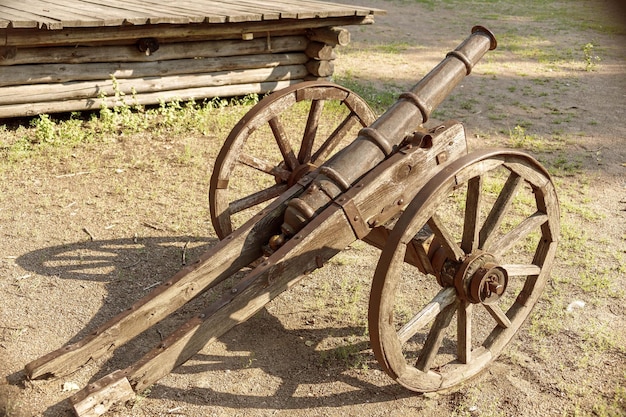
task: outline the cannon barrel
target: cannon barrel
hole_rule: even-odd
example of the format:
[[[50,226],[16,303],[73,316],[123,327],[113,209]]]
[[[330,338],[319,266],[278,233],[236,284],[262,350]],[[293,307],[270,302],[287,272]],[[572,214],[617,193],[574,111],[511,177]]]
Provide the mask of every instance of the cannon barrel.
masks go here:
[[[283,234],[288,237],[296,233],[328,204],[393,152],[407,136],[411,135],[419,125],[427,121],[431,113],[471,71],[473,67],[487,51],[495,49],[497,44],[494,35],[487,29],[481,26],[475,26],[470,36],[455,49],[408,92],[401,94],[399,100],[369,127],[363,128],[353,142],[321,167],[319,174],[303,195],[290,201],[281,228]]]
[[[359,239],[383,250],[371,286],[368,321],[372,349],[382,368],[403,386],[418,392],[445,390],[476,375],[494,360],[525,320],[543,290],[554,259],[559,231],[558,200],[547,171],[531,158],[519,152],[493,150],[468,153],[463,125],[453,120],[428,130],[418,128],[487,51],[497,46],[492,33],[476,26],[469,37],[375,122],[360,131],[356,139],[315,171],[307,171],[268,205],[190,264],[129,307],[79,340],[26,364],[25,373],[32,379],[65,375],[109,353],[153,326],[203,292],[232,277],[223,292],[133,364],[96,380],[69,398],[78,417],[100,415],[117,403],[130,400],[229,330],[254,315],[273,299]],[[280,126],[267,100],[256,105],[252,114],[235,128],[259,127],[259,119]],[[332,91],[326,96],[347,101],[351,92],[317,84],[309,97],[320,98],[319,91]],[[448,349],[437,359],[446,332],[456,334],[456,354]],[[502,186],[496,198],[483,198],[486,183],[490,190],[495,179]],[[401,289],[405,262],[417,268],[407,276],[407,291]],[[523,219],[515,202],[532,202]],[[535,254],[520,256],[518,249],[531,247],[535,243]],[[457,316],[457,332],[447,331],[453,315]],[[305,90],[288,89],[286,97],[297,103],[293,95]],[[483,305],[486,310],[474,315],[472,305]],[[351,101],[349,120],[355,115],[356,101]],[[508,287],[509,277],[515,277],[516,285]],[[395,314],[395,307],[402,306],[403,314]],[[307,160],[306,168],[318,168]],[[255,164],[257,170],[271,164]],[[508,291],[504,303],[497,302]],[[415,302],[418,308],[404,306]],[[437,279],[429,286],[429,277]]]

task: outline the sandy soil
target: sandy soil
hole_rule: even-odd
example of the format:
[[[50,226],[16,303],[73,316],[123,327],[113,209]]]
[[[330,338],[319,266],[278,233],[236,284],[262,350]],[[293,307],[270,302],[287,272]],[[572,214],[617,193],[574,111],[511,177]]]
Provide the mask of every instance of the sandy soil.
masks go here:
[[[609,23],[613,8],[606,2],[553,3],[540,19],[518,14],[497,2],[489,14],[483,5],[454,10],[446,1],[435,5],[407,1],[359,0],[352,2],[388,10],[373,26],[351,28],[352,43],[340,51],[336,67],[337,80],[351,80],[398,93],[410,87],[467,36],[475,23],[489,27],[499,39],[499,48],[489,54],[434,116],[439,120],[454,118],[466,123],[471,148],[520,146],[535,155],[551,169],[560,192],[566,233],[553,275],[554,279],[532,318],[500,358],[481,375],[453,392],[421,395],[404,390],[381,371],[368,345],[366,315],[369,284],[379,252],[359,244],[268,305],[262,312],[230,332],[126,406],[117,407],[110,416],[442,416],[501,416],[626,415],[626,308],[623,300],[626,281],[626,123],[626,35],[621,22]],[[206,207],[207,171],[218,150],[217,142],[203,137],[174,137],[149,142],[140,136],[81,148],[51,163],[37,163],[0,171],[0,366],[6,405],[0,415],[57,417],[73,415],[66,398],[90,381],[130,364],[212,296],[208,294],[112,355],[60,380],[24,381],[23,365],[84,335],[180,269],[182,252],[190,260],[216,242],[206,210],[198,217],[198,207]],[[188,146],[203,163],[179,164],[172,155]],[[590,43],[594,46],[587,62],[581,47]],[[585,301],[584,307],[565,311],[572,301]],[[566,13],[586,20],[567,23]],[[342,277],[350,277],[352,285],[347,288]]]

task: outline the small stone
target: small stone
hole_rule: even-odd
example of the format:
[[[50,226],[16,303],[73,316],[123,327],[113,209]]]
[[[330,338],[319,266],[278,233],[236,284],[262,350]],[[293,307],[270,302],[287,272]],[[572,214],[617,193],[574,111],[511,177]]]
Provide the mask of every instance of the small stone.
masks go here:
[[[62,392],[66,392],[75,391],[79,390],[80,388],[78,384],[74,382],[65,382],[62,387]]]

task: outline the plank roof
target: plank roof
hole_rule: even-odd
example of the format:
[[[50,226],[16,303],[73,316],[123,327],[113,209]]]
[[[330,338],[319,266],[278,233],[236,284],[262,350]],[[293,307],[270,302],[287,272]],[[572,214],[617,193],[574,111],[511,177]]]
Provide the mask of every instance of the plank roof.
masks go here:
[[[284,19],[317,19],[321,18],[363,16],[384,14],[384,10],[315,0],[273,0],[269,1],[257,0],[182,0],[174,2],[170,0],[108,0],[104,2],[97,0],[3,0],[0,4],[0,28],[35,28],[57,30],[65,28],[160,24],[221,23],[277,21]]]

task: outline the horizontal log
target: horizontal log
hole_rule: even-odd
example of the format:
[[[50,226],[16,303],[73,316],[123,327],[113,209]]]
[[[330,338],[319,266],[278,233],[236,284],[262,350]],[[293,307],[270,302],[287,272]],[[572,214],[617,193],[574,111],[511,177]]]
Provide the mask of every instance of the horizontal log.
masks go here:
[[[117,79],[138,78],[215,72],[262,68],[273,68],[279,66],[304,64],[310,59],[303,53],[278,53],[276,54],[266,54],[197,59],[186,59],[140,63],[117,63],[113,62],[74,64],[53,64],[21,65],[10,69],[6,69],[0,78],[0,87],[30,84],[57,83],[75,81],[100,80],[110,79],[112,75]]]
[[[336,59],[336,54],[335,54],[333,46],[325,43],[312,41],[308,45],[305,50],[305,54],[309,57],[313,59],[322,60],[331,60]]]
[[[329,61],[311,60],[306,63],[306,67],[309,72],[314,76],[319,77],[327,77],[331,76],[334,72],[334,61]]]
[[[211,87],[192,88],[181,90],[174,90],[155,93],[146,93],[137,95],[133,98],[126,96],[126,105],[145,105],[158,104],[163,101],[168,102],[176,100],[199,100],[205,98],[242,96],[249,94],[263,94],[278,90],[302,81],[302,79],[290,79],[285,81],[264,82],[245,84],[239,84]],[[48,113],[97,110],[104,104],[108,107],[113,107],[121,104],[114,96],[103,99],[88,99],[35,103],[27,103],[14,105],[0,106],[0,119],[5,118],[31,116]]]
[[[49,63],[62,63],[66,64],[112,62],[152,62],[168,60],[236,56],[269,53],[281,53],[305,50],[309,42],[305,36],[283,36],[257,39],[251,41],[227,40],[171,43],[165,43],[160,45],[157,51],[148,56],[134,45],[93,46],[18,48],[1,48],[0,53],[0,65],[42,64]]]
[[[162,77],[135,78],[116,80],[116,87],[111,79],[98,81],[86,81],[57,84],[43,84],[5,87],[0,89],[0,106],[14,104],[81,99],[93,99],[104,96],[114,96],[119,93],[129,96],[135,94],[204,87],[211,87],[232,84],[241,84],[292,79],[301,79],[307,75],[308,71],[304,65],[290,65],[271,68],[265,68],[234,71],[227,71],[205,74],[181,75]]]
[[[331,81],[331,77],[318,77],[311,74],[308,74],[304,79],[304,81]]]
[[[271,33],[276,30],[312,29],[330,26],[343,26],[369,24],[374,23],[374,15],[361,16],[317,18],[297,20],[281,20],[279,25],[274,21],[213,24],[165,25],[151,25],[112,27],[92,28],[68,28],[61,30],[20,29],[5,29],[0,32],[0,46],[41,46],[64,45],[80,45],[150,37],[188,39],[202,39],[221,38],[228,36],[241,39],[242,34],[251,33]]]
[[[331,27],[324,27],[320,28],[312,29],[309,33],[309,39],[327,44],[345,46],[349,44],[350,40],[350,33],[347,29],[343,28]]]

